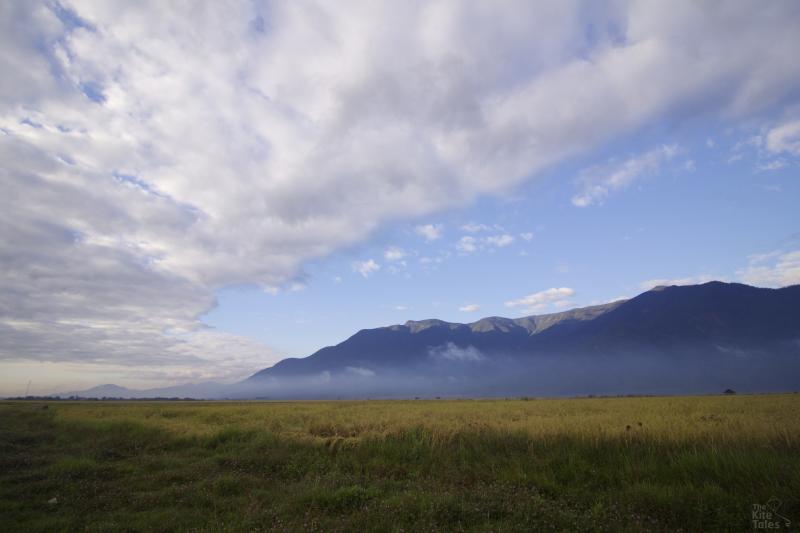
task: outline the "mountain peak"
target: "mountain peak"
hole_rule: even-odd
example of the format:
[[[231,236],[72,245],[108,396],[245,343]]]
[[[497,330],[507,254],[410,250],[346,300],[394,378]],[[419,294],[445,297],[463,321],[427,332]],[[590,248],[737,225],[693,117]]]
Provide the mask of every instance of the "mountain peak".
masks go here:
[[[507,332],[520,327],[514,320],[503,317],[494,316],[483,318],[473,323],[467,324],[473,332],[485,332],[494,331]]]
[[[418,333],[427,329],[435,327],[448,327],[451,329],[461,326],[461,324],[452,323],[437,319],[426,319],[418,321],[409,320],[405,322],[404,326],[408,328],[411,333]]]

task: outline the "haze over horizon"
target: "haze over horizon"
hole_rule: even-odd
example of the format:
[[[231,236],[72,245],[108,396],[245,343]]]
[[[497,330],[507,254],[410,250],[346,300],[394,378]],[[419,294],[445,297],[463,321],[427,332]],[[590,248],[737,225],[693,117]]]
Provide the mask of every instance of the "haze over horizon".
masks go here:
[[[791,1],[707,3],[473,2],[217,2],[200,4],[60,1],[0,3],[0,173],[4,193],[0,203],[0,395],[45,394],[109,383],[140,389],[209,380],[234,382],[289,356],[304,356],[364,329],[431,317],[464,324],[485,316],[519,317],[608,302],[661,285],[729,281],[774,288],[800,284],[800,65],[800,4]]]

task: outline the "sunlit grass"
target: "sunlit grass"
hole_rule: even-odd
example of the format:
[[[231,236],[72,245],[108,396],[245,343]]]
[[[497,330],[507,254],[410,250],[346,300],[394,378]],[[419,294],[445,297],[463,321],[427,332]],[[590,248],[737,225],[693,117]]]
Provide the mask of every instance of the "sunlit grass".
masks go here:
[[[798,423],[793,409],[800,404],[796,395],[771,395],[767,396],[736,396],[499,400],[377,401],[303,402],[226,402],[174,403],[126,402],[122,403],[72,402],[58,405],[59,418],[64,420],[97,421],[107,420],[141,422],[164,429],[175,435],[205,435],[226,427],[270,432],[281,436],[317,440],[332,437],[352,438],[381,437],[407,428],[422,427],[443,436],[468,429],[489,429],[524,432],[532,436],[564,435],[603,438],[634,433],[672,440],[689,438],[770,440],[776,438],[797,438]]]

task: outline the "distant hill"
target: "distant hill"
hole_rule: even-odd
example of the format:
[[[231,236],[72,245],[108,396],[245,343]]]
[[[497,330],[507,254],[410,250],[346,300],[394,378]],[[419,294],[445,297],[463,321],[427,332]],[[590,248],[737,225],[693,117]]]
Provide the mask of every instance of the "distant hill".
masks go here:
[[[76,397],[83,398],[135,399],[152,398],[224,398],[230,390],[230,386],[214,382],[195,384],[185,384],[166,387],[146,389],[132,389],[112,384],[106,384],[79,391],[74,391],[57,394],[53,396],[64,398]]]

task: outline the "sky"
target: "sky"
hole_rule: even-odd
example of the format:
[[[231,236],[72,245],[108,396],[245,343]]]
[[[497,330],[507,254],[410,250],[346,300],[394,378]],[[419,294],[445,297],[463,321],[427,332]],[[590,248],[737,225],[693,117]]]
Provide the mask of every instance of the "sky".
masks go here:
[[[664,2],[475,1],[247,2],[10,1],[0,3],[0,386],[0,395],[45,394],[110,383],[139,388],[212,380],[231,383],[289,356],[304,356],[364,329],[428,318],[469,323],[485,316],[527,316],[631,297],[656,285],[698,283],[715,279],[772,288],[800,283],[800,5],[796,1]]]

